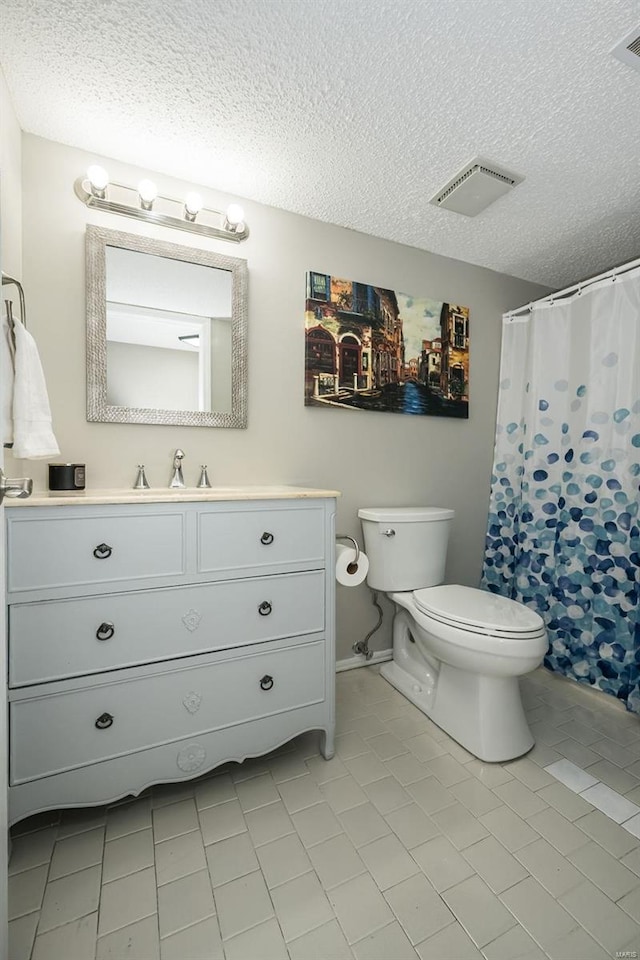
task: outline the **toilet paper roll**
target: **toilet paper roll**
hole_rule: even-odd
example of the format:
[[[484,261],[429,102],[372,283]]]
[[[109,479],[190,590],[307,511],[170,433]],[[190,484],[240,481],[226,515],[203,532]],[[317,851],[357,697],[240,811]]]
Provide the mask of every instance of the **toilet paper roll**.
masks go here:
[[[356,552],[353,547],[340,544],[336,544],[335,550],[336,562],[336,580],[341,584],[345,586],[356,586],[364,582],[368,572],[369,566],[369,560],[363,551],[359,551],[358,562],[355,562]]]

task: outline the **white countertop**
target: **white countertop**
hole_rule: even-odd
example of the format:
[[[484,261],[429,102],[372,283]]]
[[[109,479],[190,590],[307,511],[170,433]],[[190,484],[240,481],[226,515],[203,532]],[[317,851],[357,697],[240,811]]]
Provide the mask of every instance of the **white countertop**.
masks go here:
[[[210,489],[190,488],[171,489],[161,488],[147,490],[117,489],[74,491],[35,491],[30,498],[22,499],[5,498],[4,503],[5,507],[26,507],[72,505],[86,504],[93,505],[103,504],[179,502],[193,502],[276,499],[332,498],[340,496],[339,492],[334,490],[278,485],[251,486],[231,485],[229,486],[214,486]]]

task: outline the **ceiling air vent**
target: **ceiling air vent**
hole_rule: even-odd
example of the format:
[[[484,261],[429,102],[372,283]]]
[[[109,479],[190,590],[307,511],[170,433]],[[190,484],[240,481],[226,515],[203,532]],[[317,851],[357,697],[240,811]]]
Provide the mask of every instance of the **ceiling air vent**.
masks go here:
[[[613,55],[623,63],[631,67],[640,72],[640,26],[633,30],[611,51]]]
[[[500,197],[521,182],[525,178],[478,157],[466,165],[441,189],[429,201],[435,205],[468,216],[475,216]]]

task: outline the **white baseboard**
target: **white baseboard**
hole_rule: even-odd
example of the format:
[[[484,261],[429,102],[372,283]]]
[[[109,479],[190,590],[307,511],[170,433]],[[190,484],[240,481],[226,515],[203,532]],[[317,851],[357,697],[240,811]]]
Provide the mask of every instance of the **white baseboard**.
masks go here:
[[[356,655],[350,658],[343,659],[336,662],[336,672],[340,672],[360,667],[372,665],[376,663],[392,660],[392,648],[388,649],[374,652],[372,656],[368,661],[364,655]]]

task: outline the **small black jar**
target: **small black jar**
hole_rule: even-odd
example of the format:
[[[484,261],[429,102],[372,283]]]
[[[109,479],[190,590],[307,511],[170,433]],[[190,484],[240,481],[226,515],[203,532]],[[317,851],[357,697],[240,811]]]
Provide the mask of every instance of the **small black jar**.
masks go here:
[[[49,464],[49,479],[48,483],[50,491],[64,491],[85,490],[86,471],[85,464],[80,463],[52,464]]]

